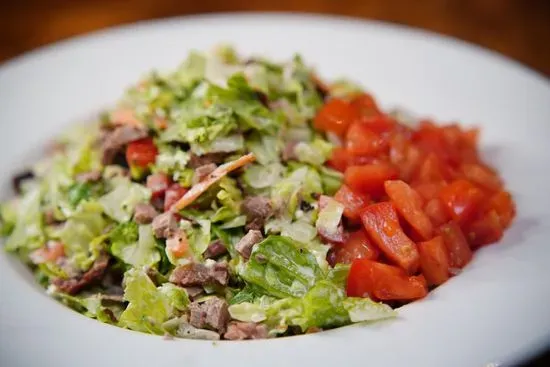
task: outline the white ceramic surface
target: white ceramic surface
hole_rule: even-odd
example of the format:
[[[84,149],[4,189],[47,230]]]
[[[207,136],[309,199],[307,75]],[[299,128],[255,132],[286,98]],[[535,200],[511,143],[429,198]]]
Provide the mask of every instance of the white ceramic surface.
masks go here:
[[[483,128],[483,146],[487,159],[500,170],[517,201],[519,216],[500,244],[480,250],[465,271],[425,298],[402,309],[398,320],[372,326],[356,325],[318,334],[273,340],[245,342],[170,341],[101,324],[71,311],[47,297],[24,268],[2,251],[0,258],[0,366],[218,366],[378,366],[483,366],[489,363],[508,364],[525,357],[550,343],[550,225],[550,166],[550,84],[543,77],[497,55],[461,42],[406,28],[342,18],[271,14],[202,16],[147,23],[109,30],[59,43],[8,62],[0,67],[0,170],[5,194],[10,176],[47,138],[68,124],[83,118],[116,100],[126,86],[148,69],[172,67],[179,63],[191,48],[208,49],[221,41],[232,42],[243,54],[256,53],[284,59],[297,51],[317,67],[323,77],[345,76],[359,81],[376,94],[385,107],[398,106],[445,121],[458,120],[466,124],[480,124]]]

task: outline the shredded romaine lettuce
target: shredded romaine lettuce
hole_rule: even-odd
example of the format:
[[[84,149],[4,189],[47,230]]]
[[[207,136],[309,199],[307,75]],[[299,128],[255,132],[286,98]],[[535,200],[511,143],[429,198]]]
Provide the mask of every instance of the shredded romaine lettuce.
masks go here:
[[[121,315],[119,321],[120,326],[134,330],[155,334],[163,334],[165,331],[162,326],[163,323],[175,315],[177,311],[183,309],[189,302],[187,294],[184,289],[173,285],[164,285],[157,288],[146,273],[139,269],[131,269],[124,275],[124,298],[129,304]]]
[[[89,268],[98,255],[101,244],[101,239],[97,244],[96,239],[101,236],[103,231],[107,224],[102,215],[103,211],[101,205],[93,202],[83,202],[78,209],[63,225],[59,231],[55,235],[63,244],[67,255],[73,265],[82,270]]]
[[[102,206],[105,213],[106,214],[113,219],[121,223],[128,222],[131,218],[137,204],[148,201],[151,195],[150,190],[139,184],[131,182],[127,180],[120,180],[118,185],[110,192],[100,198],[99,202]]]
[[[270,236],[259,244],[254,247],[250,259],[240,271],[240,275],[245,281],[263,289],[268,294],[278,297],[282,297],[291,296],[298,297],[302,296],[314,285],[317,280],[321,279],[324,275],[315,258],[310,252],[302,248],[300,244],[287,237],[279,236]]]
[[[6,241],[5,246],[8,251],[15,251],[24,247],[27,251],[40,247],[44,242],[42,215],[40,210],[41,198],[41,193],[40,188],[36,187],[25,194],[17,203],[16,211],[17,215],[10,237]]]
[[[134,222],[130,222],[120,224],[110,233],[109,237],[111,241],[111,250],[112,254],[122,260],[123,262],[136,268],[149,267],[159,262],[161,257],[157,249],[155,238],[153,236],[151,225],[138,225]]]

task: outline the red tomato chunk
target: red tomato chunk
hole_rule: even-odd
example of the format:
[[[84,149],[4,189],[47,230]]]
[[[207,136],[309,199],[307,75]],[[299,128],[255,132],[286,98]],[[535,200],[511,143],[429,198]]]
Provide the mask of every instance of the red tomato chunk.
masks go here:
[[[352,264],[346,289],[349,296],[368,297],[383,301],[409,301],[424,297],[428,286],[440,286],[470,262],[475,249],[500,240],[516,215],[515,204],[496,171],[482,161],[478,152],[479,131],[475,129],[463,129],[457,124],[439,126],[430,121],[421,121],[414,129],[383,113],[370,94],[360,94],[349,97],[329,99],[314,119],[316,129],[338,135],[342,144],[334,149],[326,165],[344,173],[344,183],[333,197],[344,206],[344,219],[341,223],[345,241],[333,245],[330,254],[330,263]]]

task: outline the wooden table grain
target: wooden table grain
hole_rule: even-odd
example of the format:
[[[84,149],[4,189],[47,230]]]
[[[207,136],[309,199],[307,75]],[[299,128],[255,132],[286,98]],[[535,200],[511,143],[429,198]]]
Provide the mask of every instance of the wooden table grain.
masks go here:
[[[282,0],[272,1],[250,0],[22,0],[15,1],[5,0],[0,2],[0,62],[47,44],[81,34],[115,25],[131,23],[139,20],[156,19],[171,16],[230,11],[285,11],[343,15],[391,22],[421,28],[465,40],[496,51],[520,62],[550,78],[550,0],[333,0]],[[533,361],[529,365],[550,366],[549,353]]]
[[[466,40],[494,50],[519,61],[545,75],[550,77],[550,1],[546,0],[334,0],[283,0],[271,1],[249,0],[203,0],[199,1],[183,0],[28,0],[10,1],[0,1],[0,62],[37,47],[76,35],[111,26],[149,19],[180,15],[226,11],[295,11],[345,15],[391,22],[422,28]]]

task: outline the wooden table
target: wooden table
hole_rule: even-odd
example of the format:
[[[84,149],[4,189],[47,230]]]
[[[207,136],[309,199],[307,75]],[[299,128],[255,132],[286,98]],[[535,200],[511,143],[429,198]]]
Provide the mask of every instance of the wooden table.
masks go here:
[[[422,28],[449,35],[487,47],[517,60],[537,70],[548,77],[550,73],[550,1],[543,0],[374,0],[278,0],[269,2],[257,0],[44,0],[25,0],[11,1],[7,0],[0,3],[0,62],[40,46],[76,35],[111,26],[140,20],[190,14],[226,11],[301,11],[352,16],[381,20]],[[530,363],[534,365],[549,366],[550,362],[548,355]]]
[[[139,20],[208,12],[257,10],[302,11],[353,16],[388,21],[427,29],[459,38],[490,48],[515,59],[550,77],[550,1],[546,0],[380,0],[281,0],[274,1],[246,0],[202,0],[198,1],[184,0],[19,0],[15,1],[2,1],[0,5],[0,61],[7,59],[42,45],[101,28]]]

